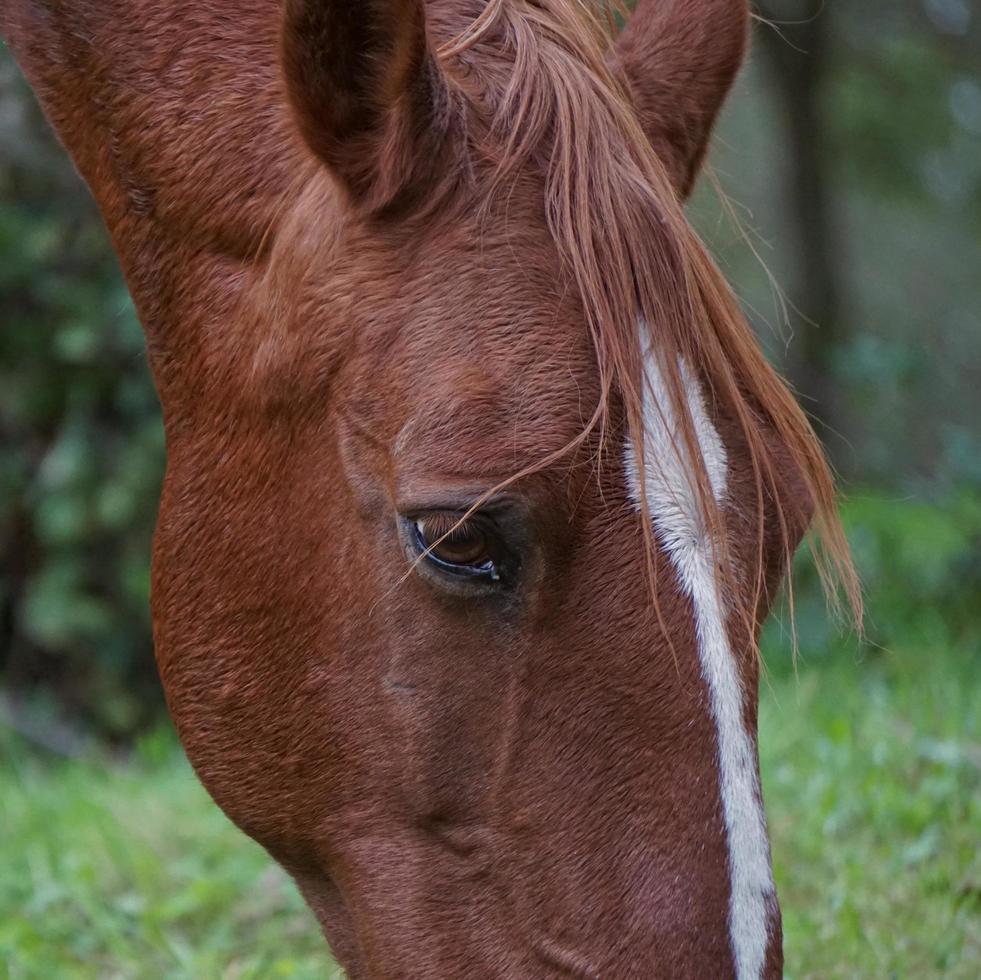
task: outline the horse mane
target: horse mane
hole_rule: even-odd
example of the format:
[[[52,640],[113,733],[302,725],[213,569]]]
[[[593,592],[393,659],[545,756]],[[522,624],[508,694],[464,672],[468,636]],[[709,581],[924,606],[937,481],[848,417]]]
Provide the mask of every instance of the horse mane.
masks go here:
[[[782,570],[788,570],[799,537],[810,520],[809,542],[829,601],[837,612],[842,595],[860,624],[861,593],[837,510],[833,478],[818,438],[792,394],[764,356],[728,284],[686,218],[680,198],[643,129],[611,53],[615,0],[487,0],[475,18],[436,53],[452,97],[472,103],[476,83],[481,110],[490,117],[477,149],[495,160],[488,190],[499,189],[526,167],[537,167],[544,180],[546,221],[565,267],[579,294],[598,361],[601,401],[582,438],[595,429],[603,446],[613,411],[622,417],[642,473],[644,469],[645,346],[656,359],[670,406],[661,406],[662,419],[673,418],[676,448],[695,464],[694,489],[715,555],[720,583],[729,597],[745,594],[745,573],[750,573],[754,601],[740,610],[754,631],[761,600],[767,590],[766,521],[776,515]],[[733,560],[733,548],[701,456],[685,384],[686,363],[699,376],[710,412],[734,421],[751,463],[756,498],[755,560]],[[641,490],[649,569],[653,572],[654,541],[649,503]]]

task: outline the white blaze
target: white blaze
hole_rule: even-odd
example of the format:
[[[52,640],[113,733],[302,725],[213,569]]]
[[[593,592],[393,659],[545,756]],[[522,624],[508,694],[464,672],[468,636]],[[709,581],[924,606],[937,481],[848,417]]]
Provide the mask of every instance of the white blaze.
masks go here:
[[[644,361],[646,374],[644,416],[646,438],[643,473],[638,472],[638,461],[630,443],[626,449],[627,479],[632,498],[640,506],[642,481],[657,538],[668,553],[681,585],[692,601],[702,675],[706,682],[717,735],[721,798],[728,843],[731,892],[729,927],[737,980],[755,980],[762,975],[768,943],[768,916],[776,900],[754,748],[743,717],[744,691],[726,628],[726,617],[713,566],[712,548],[698,502],[695,469],[687,453],[656,356],[649,350]],[[716,501],[722,506],[726,492],[727,468],[725,447],[706,412],[700,386],[686,364],[681,362],[684,385],[699,448]]]

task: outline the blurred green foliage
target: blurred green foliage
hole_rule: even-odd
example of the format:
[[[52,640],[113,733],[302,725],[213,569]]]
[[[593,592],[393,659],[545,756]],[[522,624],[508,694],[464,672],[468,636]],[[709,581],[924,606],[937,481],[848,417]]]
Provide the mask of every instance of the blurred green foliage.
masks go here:
[[[775,26],[756,24],[754,48],[721,121],[711,161],[744,229],[734,230],[705,181],[690,210],[752,316],[767,350],[801,391],[804,406],[826,424],[818,427],[846,484],[886,487],[921,498],[941,500],[964,484],[981,486],[981,387],[978,383],[981,349],[981,10],[963,0],[760,0]],[[801,75],[813,88],[817,116],[809,127],[795,126],[806,91]],[[814,187],[801,180],[802,159],[816,172]],[[812,377],[815,361],[823,361],[821,378]],[[774,282],[787,294],[784,308]]]
[[[160,700],[153,670],[147,601],[149,546],[164,458],[159,410],[146,367],[142,334],[95,208],[6,62],[0,64],[0,108],[9,139],[0,158],[0,505],[0,676],[7,688],[56,701],[109,736],[124,736],[158,716]]]
[[[797,652],[803,662],[865,657],[868,661],[900,650],[929,657],[929,650],[960,650],[966,662],[981,670],[981,491],[967,488],[937,503],[895,498],[881,493],[856,495],[842,505],[842,515],[863,588],[865,603],[864,635],[860,641],[849,628],[830,617],[814,567],[805,548],[797,554],[793,591]],[[793,669],[787,654],[793,643],[787,601],[767,625],[762,644],[767,661],[775,669]]]

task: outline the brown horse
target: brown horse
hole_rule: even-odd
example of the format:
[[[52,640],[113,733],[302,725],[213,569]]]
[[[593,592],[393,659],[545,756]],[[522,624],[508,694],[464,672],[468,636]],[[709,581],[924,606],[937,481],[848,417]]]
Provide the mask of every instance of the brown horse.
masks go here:
[[[620,36],[581,0],[0,0],[0,27],[101,206],[147,333],[149,357],[164,410],[169,459],[154,550],[153,607],[157,658],[173,716],[194,767],[220,807],[292,873],[351,978],[779,977],[781,935],[756,759],[757,633],[799,538],[814,519],[827,568],[853,587],[827,469],[806,419],[760,353],[736,303],[681,210],[704,156],[711,125],[743,56],[748,16],[745,0],[642,0]]]

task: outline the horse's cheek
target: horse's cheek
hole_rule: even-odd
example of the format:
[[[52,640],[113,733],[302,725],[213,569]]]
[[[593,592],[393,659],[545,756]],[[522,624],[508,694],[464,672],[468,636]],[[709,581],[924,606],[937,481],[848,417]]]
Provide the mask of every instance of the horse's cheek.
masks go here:
[[[307,452],[290,453],[228,469],[188,453],[186,469],[178,451],[165,486],[154,550],[153,605],[156,656],[167,699],[184,748],[205,786],[230,818],[287,863],[296,863],[295,853],[311,848],[332,809],[358,790],[359,774],[365,771],[358,726],[371,724],[370,642],[353,658],[354,638],[345,632],[355,612],[370,600],[363,577],[341,575],[346,548],[336,528],[346,523],[335,514],[334,536],[329,535],[315,485],[326,482],[325,493],[337,492],[321,474],[329,470]]]

